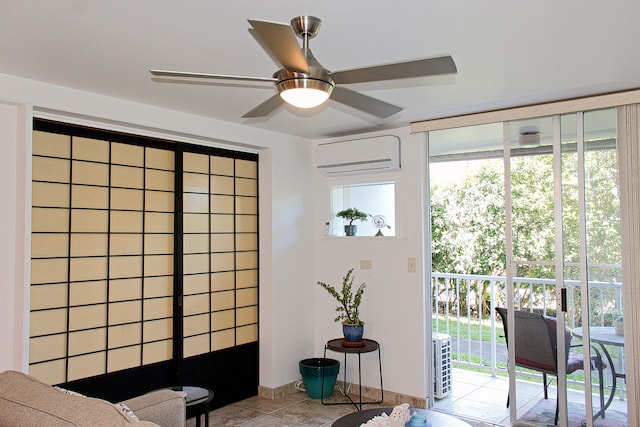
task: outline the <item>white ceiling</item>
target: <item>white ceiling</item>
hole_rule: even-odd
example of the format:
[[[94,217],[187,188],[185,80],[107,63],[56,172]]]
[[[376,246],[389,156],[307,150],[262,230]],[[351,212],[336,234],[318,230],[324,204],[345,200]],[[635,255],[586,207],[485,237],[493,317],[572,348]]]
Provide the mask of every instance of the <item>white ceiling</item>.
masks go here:
[[[395,0],[286,0],[217,2],[213,0],[0,0],[0,72],[236,123],[309,138],[331,137],[404,126],[413,121],[476,112],[640,87],[640,55],[636,53],[640,32],[640,1],[562,0],[515,1],[511,0]],[[324,20],[319,35],[309,43],[317,59],[331,71],[451,54],[459,70],[453,75],[353,85],[348,87],[404,108],[402,112],[386,120],[376,119],[331,101],[312,111],[301,112],[284,106],[265,119],[244,119],[240,117],[276,92],[270,83],[207,82],[198,84],[164,83],[152,81],[149,68],[270,77],[278,68],[249,33],[247,18],[288,23],[292,17],[307,14]]]

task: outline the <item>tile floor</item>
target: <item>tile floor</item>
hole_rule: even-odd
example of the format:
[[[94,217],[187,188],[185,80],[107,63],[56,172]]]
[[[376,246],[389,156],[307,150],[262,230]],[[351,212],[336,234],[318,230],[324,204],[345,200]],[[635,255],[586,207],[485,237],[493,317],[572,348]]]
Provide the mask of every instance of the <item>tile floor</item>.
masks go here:
[[[209,415],[209,423],[211,427],[226,426],[239,426],[246,427],[250,426],[267,427],[330,427],[336,419],[355,411],[354,405],[323,405],[319,399],[310,399],[305,392],[297,392],[282,399],[272,400],[258,397],[254,397],[211,411]],[[383,403],[379,405],[363,405],[363,409],[378,407],[389,407],[394,405]],[[196,427],[195,417],[187,421],[187,427]],[[336,390],[329,400],[336,399],[344,399]],[[474,423],[473,426],[482,426]],[[204,421],[200,424],[204,427]]]
[[[330,427],[335,420],[355,410],[352,405],[339,405],[329,406],[323,405],[319,399],[310,399],[305,392],[297,392],[284,398],[275,400],[253,397],[210,412],[209,419],[210,426],[304,427]],[[465,420],[475,427],[509,426],[509,409],[505,406],[508,392],[508,380],[505,376],[494,378],[487,374],[457,369],[453,369],[452,394],[443,399],[436,399],[433,409],[454,415]],[[541,383],[518,382],[518,399],[519,414],[524,413],[543,397]],[[610,409],[626,413],[626,401],[615,398]],[[582,401],[582,393],[569,391],[569,400]],[[195,417],[187,421],[187,427],[195,427]],[[551,387],[549,399],[555,399],[555,389]],[[337,391],[332,395],[332,399],[342,398]],[[388,407],[394,405],[382,403],[379,407]]]
[[[453,369],[453,376],[452,393],[444,399],[435,399],[434,408],[447,413],[458,414],[484,422],[484,425],[509,425],[509,410],[506,406],[506,401],[509,386],[507,377],[492,377],[488,374],[458,369]],[[517,399],[518,407],[527,410],[526,405],[537,402],[542,396],[542,388],[541,384],[524,383],[519,390]]]
[[[452,393],[444,399],[435,399],[434,409],[471,420],[477,420],[481,426],[509,426],[509,410],[506,406],[509,385],[507,377],[492,377],[488,374],[459,369],[453,369],[453,376]],[[542,382],[517,381],[517,395],[518,417],[530,409],[543,398],[543,389]],[[626,413],[626,401],[615,397],[609,409]],[[584,399],[583,393],[573,390],[568,390],[568,401],[582,403]],[[549,386],[549,399],[555,399],[555,386]],[[593,402],[596,407],[599,403]]]
[[[209,415],[210,426],[257,426],[264,427],[271,426],[275,427],[330,426],[337,419],[355,410],[352,405],[325,406],[317,399],[312,399],[302,392],[296,393],[277,400],[272,400],[258,397],[254,397],[211,411]],[[186,427],[195,427],[195,419],[189,419]]]

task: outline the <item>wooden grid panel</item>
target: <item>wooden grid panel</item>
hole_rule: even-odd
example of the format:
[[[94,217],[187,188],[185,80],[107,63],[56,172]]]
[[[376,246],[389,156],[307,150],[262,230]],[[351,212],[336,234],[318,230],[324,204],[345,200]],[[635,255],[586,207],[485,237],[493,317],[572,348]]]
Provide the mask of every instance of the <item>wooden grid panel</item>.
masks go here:
[[[175,148],[147,146],[144,142],[127,143],[42,131],[33,131],[32,261],[30,372],[51,385],[174,359],[174,316],[183,315],[182,357],[193,356],[258,341],[258,284],[258,204],[257,157],[248,160],[209,153],[182,152],[181,170],[175,171]],[[174,286],[183,291],[184,305],[174,314]],[[181,207],[175,205],[175,173],[182,179]],[[174,215],[182,215],[182,234],[174,236]],[[177,278],[174,264],[176,241],[182,249]]]
[[[193,356],[257,341],[257,315],[258,299],[257,295],[258,241],[257,227],[258,201],[257,162],[200,153],[184,153],[183,194],[184,253],[183,258],[184,279],[183,284],[184,304],[184,357]]]
[[[49,383],[59,383],[171,359],[173,334],[174,192],[174,151],[41,131],[33,131],[32,259],[30,370]]]

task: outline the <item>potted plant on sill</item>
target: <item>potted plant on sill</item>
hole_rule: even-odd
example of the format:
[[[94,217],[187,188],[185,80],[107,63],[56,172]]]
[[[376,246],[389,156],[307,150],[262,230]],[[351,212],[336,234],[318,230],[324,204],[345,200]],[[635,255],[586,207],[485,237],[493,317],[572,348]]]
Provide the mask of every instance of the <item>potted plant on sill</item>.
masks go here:
[[[352,224],[354,220],[366,221],[368,217],[368,214],[361,211],[356,207],[340,210],[336,215],[336,216],[344,219],[349,221],[349,224],[344,226],[346,236],[355,236],[357,231],[357,225]]]
[[[364,322],[360,320],[359,313],[359,309],[366,286],[364,282],[358,286],[357,290],[353,293],[353,288],[354,276],[352,267],[343,278],[342,287],[339,291],[332,285],[319,281],[316,283],[319,285],[335,298],[339,304],[335,309],[338,315],[334,320],[336,322],[342,321],[344,340],[345,345],[355,346],[364,345],[362,338],[363,334]]]

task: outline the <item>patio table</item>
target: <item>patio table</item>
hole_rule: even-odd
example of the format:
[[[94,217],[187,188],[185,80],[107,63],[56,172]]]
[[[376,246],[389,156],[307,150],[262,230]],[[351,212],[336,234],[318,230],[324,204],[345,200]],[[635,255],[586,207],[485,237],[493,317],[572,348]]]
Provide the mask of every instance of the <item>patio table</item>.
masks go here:
[[[615,334],[615,327],[602,327],[593,326],[589,327],[590,342],[599,344],[607,360],[612,372],[612,385],[611,392],[604,406],[594,418],[597,418],[600,414],[604,419],[604,414],[607,408],[610,406],[615,394],[617,386],[617,377],[626,380],[626,374],[623,372],[617,372],[611,356],[606,346],[604,345],[610,345],[620,347],[620,351],[623,351],[624,343],[624,336]],[[571,330],[574,336],[581,338],[583,337],[583,327],[578,327]]]

